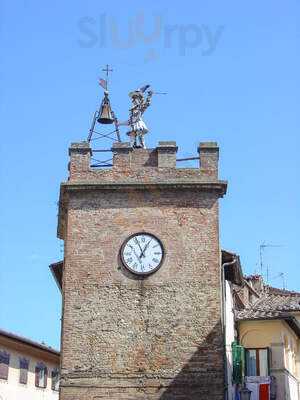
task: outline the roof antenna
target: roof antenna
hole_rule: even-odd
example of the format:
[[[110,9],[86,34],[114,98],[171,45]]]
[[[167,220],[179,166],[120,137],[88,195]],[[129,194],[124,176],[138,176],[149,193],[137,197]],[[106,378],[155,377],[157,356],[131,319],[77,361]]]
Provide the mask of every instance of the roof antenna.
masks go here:
[[[282,278],[282,289],[285,290],[286,290],[286,285],[285,274],[284,272],[280,272],[279,274],[274,276],[273,279],[280,278],[278,277]]]
[[[263,255],[266,248],[275,247],[283,247],[283,245],[270,244],[266,244],[265,241],[259,246],[260,265],[260,271],[262,278],[264,275],[264,262]],[[267,264],[266,269],[266,283],[268,283],[269,279],[269,267]]]
[[[286,288],[285,276],[284,272],[282,272],[278,275],[282,278],[282,284],[284,291]]]

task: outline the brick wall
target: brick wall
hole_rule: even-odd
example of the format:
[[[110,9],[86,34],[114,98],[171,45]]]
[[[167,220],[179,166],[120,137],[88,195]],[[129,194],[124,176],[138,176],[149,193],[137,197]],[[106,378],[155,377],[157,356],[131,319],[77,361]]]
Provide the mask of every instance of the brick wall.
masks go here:
[[[90,149],[86,143],[73,144],[70,149],[70,177],[61,189],[58,235],[65,240],[65,254],[63,286],[62,375],[61,400],[130,399],[223,399],[224,388],[223,347],[220,301],[220,265],[218,227],[218,199],[226,191],[226,183],[217,180],[218,147],[213,143],[200,145],[200,169],[176,169],[176,144],[172,142],[160,142],[158,147],[152,150],[132,149],[125,143],[114,145],[113,169],[94,171],[89,169]],[[152,233],[162,240],[166,254],[164,265],[155,273],[145,278],[138,278],[123,268],[119,255],[120,247],[130,234],[141,231]]]

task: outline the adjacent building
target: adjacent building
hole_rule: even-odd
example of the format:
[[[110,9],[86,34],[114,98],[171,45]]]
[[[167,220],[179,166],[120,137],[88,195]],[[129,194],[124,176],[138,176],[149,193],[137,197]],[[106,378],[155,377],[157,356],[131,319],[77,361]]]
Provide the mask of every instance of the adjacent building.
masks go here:
[[[17,335],[1,330],[0,331],[0,400],[58,400],[59,386],[59,367],[60,353],[52,348]]]
[[[245,349],[245,373],[248,386],[252,388],[254,396],[260,389],[255,386],[255,381],[262,382],[262,377],[267,377],[266,382],[270,380],[271,388],[273,379],[273,393],[269,393],[274,397],[276,388],[276,399],[283,400],[299,400],[300,366],[300,293],[275,288],[265,284],[260,276],[254,275],[245,278],[244,290],[237,292],[238,302],[236,316],[240,343]]]
[[[227,369],[227,396],[229,400],[234,400],[244,385],[251,391],[251,400],[300,400],[300,391],[300,293],[276,288],[265,284],[261,276],[253,275],[240,279],[241,268],[238,255],[228,252],[223,252],[224,282],[225,291],[224,306],[224,321],[226,336],[225,340]]]

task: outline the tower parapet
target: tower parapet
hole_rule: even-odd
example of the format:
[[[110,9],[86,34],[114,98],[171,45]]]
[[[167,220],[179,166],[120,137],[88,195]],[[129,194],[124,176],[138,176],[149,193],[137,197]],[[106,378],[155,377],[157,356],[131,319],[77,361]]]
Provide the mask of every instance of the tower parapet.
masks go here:
[[[140,176],[141,173],[148,171],[150,179],[166,173],[168,169],[170,177],[184,178],[186,176],[201,180],[209,179],[215,181],[218,176],[219,147],[216,142],[201,142],[198,147],[199,159],[199,168],[178,168],[176,165],[176,156],[178,148],[175,141],[160,141],[156,148],[149,149],[133,148],[128,142],[117,142],[112,145],[113,159],[112,168],[94,169],[90,168],[92,151],[88,142],[73,143],[69,149],[70,161],[69,172],[70,170],[70,180],[87,180],[92,179],[94,180],[108,178],[118,179],[118,176],[115,175],[116,171],[136,171],[132,178]],[[224,181],[224,190],[226,185]]]

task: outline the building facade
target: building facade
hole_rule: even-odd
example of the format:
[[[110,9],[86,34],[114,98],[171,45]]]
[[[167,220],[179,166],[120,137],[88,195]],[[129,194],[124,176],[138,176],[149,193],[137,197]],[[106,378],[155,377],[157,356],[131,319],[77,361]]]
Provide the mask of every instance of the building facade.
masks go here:
[[[264,381],[269,385],[269,394],[271,399],[284,400],[300,400],[300,293],[283,290],[264,284],[261,276],[255,275],[245,278],[244,291],[238,291],[235,296],[239,297],[236,315],[240,343],[245,349],[245,379],[249,387],[253,392],[253,400],[260,399],[260,383]]]
[[[227,363],[227,392],[229,400],[235,400],[240,393],[241,388],[245,385],[251,392],[251,400],[300,400],[300,293],[275,288],[265,284],[262,277],[257,275],[242,278],[242,280],[237,281],[232,271],[241,271],[238,257],[223,250],[223,257],[227,261],[224,265],[231,268],[231,274],[224,272],[225,298],[224,305]]]
[[[222,299],[223,321],[225,341],[225,357],[226,361],[225,378],[225,400],[236,400],[236,396],[239,392],[240,387],[239,386],[234,378],[233,363],[234,364],[232,346],[236,341],[238,334],[235,322],[235,305],[232,287],[241,288],[244,282],[239,256],[234,253],[228,251],[222,250],[222,288],[223,286],[222,295]]]
[[[224,333],[222,325],[221,290],[221,261],[219,243],[219,222],[218,199],[226,193],[226,182],[218,180],[218,146],[214,143],[200,143],[200,168],[176,168],[176,143],[161,141],[156,149],[134,149],[126,143],[116,143],[113,148],[113,168],[104,170],[91,170],[90,165],[91,150],[87,142],[72,144],[70,151],[69,180],[61,185],[58,235],[65,243],[62,283],[63,302],[61,379],[60,400],[132,399],[191,399],[220,400],[224,398]]]
[[[11,333],[0,330],[0,400],[58,400],[59,394],[59,364],[60,354],[56,350]]]

